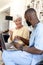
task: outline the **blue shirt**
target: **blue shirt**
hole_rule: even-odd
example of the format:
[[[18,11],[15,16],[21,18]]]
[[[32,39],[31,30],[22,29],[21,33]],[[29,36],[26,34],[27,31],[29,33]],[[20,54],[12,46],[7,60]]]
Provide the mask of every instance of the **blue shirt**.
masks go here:
[[[29,45],[30,43],[29,47],[34,47],[40,50],[43,50],[43,24],[42,23],[38,23],[36,26],[35,28],[34,26],[34,31],[33,29],[31,36],[30,41]],[[41,55],[36,54],[32,54],[33,58],[32,56],[32,63],[31,64],[33,65],[34,62],[34,64],[35,65],[35,63],[36,63],[43,59],[43,54]]]

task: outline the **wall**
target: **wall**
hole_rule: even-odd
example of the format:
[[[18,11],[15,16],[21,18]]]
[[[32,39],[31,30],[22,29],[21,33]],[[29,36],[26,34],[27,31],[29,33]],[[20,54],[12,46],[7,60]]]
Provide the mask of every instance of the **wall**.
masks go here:
[[[8,25],[9,25],[7,20],[5,20],[5,16],[8,14],[5,13],[0,13],[0,31],[4,31],[8,29]]]
[[[17,14],[21,15],[22,16],[22,20],[24,21],[24,14],[26,7],[26,0],[12,0],[11,3],[10,11],[10,15],[13,16]],[[11,21],[10,23],[10,27],[9,28],[11,29],[15,27],[15,24]],[[24,23],[24,22],[21,23],[25,24]]]

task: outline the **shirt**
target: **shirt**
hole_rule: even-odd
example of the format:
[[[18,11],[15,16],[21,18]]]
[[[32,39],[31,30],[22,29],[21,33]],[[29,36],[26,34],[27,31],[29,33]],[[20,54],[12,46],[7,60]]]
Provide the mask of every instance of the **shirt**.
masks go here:
[[[21,27],[23,28],[18,29],[14,28],[16,29],[13,29],[13,33],[12,38],[13,40],[15,36],[19,36],[24,38],[25,39],[29,40],[29,31],[26,26]],[[20,40],[19,41],[18,39],[18,43],[21,44],[24,42]],[[11,42],[10,37],[8,41],[9,42]]]
[[[29,47],[34,47],[40,50],[43,50],[43,24],[42,23],[38,23],[34,28],[31,35],[29,43]],[[34,63],[34,65],[38,62],[42,60],[43,58],[43,54],[41,55],[36,54],[32,54],[32,61],[31,65],[33,65]]]

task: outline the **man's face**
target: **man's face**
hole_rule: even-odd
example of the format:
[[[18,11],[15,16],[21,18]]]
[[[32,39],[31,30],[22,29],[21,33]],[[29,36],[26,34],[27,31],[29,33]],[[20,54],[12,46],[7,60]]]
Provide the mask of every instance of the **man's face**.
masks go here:
[[[28,26],[31,26],[30,20],[29,16],[25,15],[26,22]]]

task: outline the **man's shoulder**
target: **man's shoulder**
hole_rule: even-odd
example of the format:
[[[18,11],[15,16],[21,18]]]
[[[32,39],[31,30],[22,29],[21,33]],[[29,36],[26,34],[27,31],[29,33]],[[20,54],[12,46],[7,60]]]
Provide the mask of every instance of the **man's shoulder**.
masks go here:
[[[39,34],[43,34],[43,23],[39,23],[36,29],[36,32]]]
[[[43,27],[43,23],[40,22],[38,25],[39,27]]]
[[[39,24],[38,22],[37,29],[42,30],[43,28],[43,23],[40,22]]]

